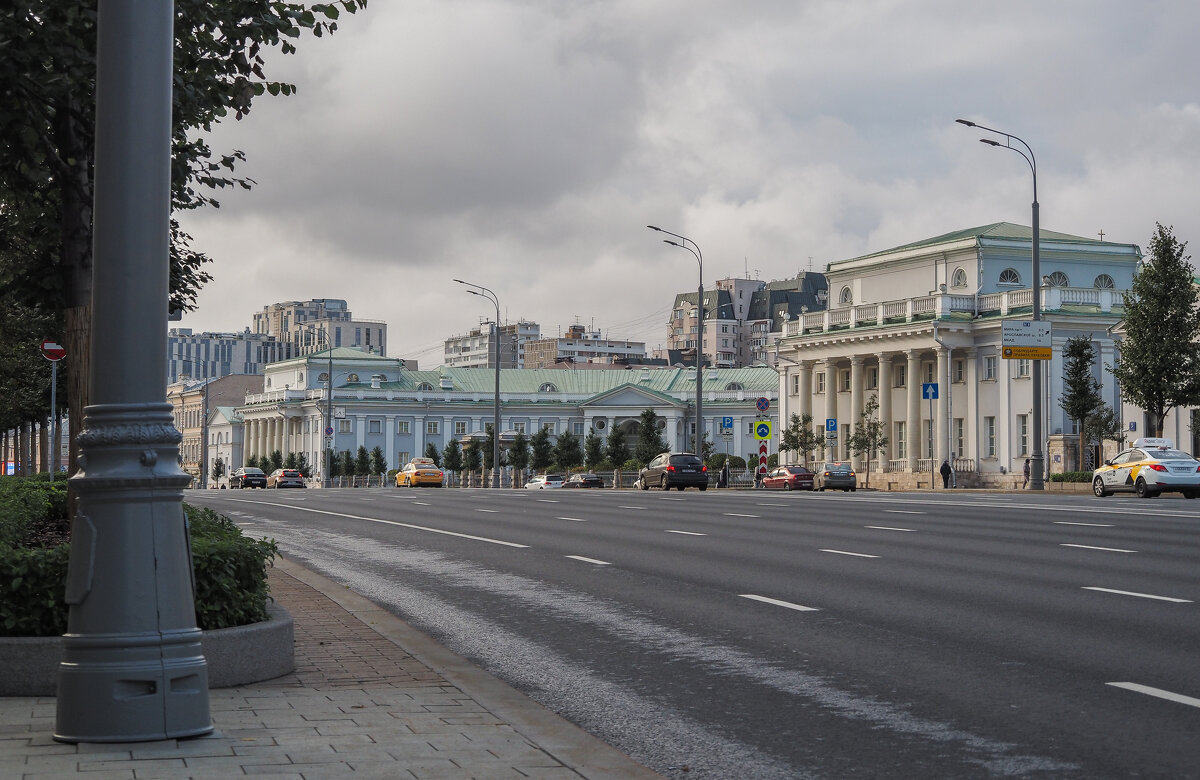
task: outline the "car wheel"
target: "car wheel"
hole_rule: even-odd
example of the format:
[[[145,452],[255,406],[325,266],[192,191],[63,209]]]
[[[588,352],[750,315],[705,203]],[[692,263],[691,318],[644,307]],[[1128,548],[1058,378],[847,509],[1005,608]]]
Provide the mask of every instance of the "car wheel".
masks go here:
[[[685,488],[685,486],[683,485],[679,485],[675,488],[679,491],[683,491]]]
[[[642,491],[647,491],[649,488],[649,484],[643,478],[639,478],[639,485]]]
[[[784,485],[784,490],[786,491],[790,491],[794,488],[790,482],[785,482]]]
[[[706,484],[703,484],[698,486],[699,491],[704,491],[708,488]]]
[[[1139,477],[1136,481],[1135,488],[1136,495],[1140,498],[1148,498],[1153,497],[1154,494],[1149,490],[1148,486],[1143,478]]]
[[[1096,477],[1093,482],[1093,492],[1096,497],[1107,497],[1110,493],[1104,489],[1103,479],[1100,477]]]
[[[1185,498],[1189,499],[1193,499],[1197,498],[1200,493],[1194,490],[1184,491]]]
[[[660,490],[664,490],[664,491],[668,489],[666,476],[665,475],[660,478]]]

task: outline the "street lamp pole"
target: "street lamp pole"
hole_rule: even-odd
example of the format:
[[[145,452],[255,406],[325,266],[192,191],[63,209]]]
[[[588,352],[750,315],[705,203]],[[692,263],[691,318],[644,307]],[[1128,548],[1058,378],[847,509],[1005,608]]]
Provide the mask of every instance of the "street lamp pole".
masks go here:
[[[704,355],[703,346],[705,325],[704,324],[704,297],[702,253],[699,246],[694,240],[652,225],[646,225],[649,229],[667,234],[679,239],[680,242],[664,239],[664,243],[684,249],[692,253],[697,260],[699,271],[698,298],[698,330],[696,346],[696,413],[695,454],[703,458],[704,424],[702,407],[703,385],[703,365]]]
[[[488,288],[458,279],[452,279],[457,283],[476,289],[468,289],[468,293],[483,297],[494,304],[496,316],[493,330],[495,346],[495,378],[494,401],[493,444],[493,488],[501,488],[500,469],[500,431],[501,411],[500,388],[501,357],[500,348],[500,308],[496,294]]]
[[[982,143],[999,148],[1008,149],[1022,156],[1030,167],[1033,179],[1032,225],[1032,321],[1041,321],[1041,294],[1039,206],[1037,192],[1037,167],[1034,152],[1026,142],[1017,136],[963,119],[956,119],[958,123],[998,135],[1006,139],[1003,143],[987,138],[979,139]],[[1032,384],[1033,448],[1031,455],[1030,490],[1044,490],[1044,457],[1042,448],[1043,412],[1042,408],[1043,368],[1042,361],[1034,359],[1033,363]],[[1018,142],[1023,149],[1013,145],[1013,141]]]
[[[332,438],[324,432],[332,430],[332,391],[333,373],[332,350],[326,331],[311,325],[304,325],[306,330],[316,333],[318,344],[323,340],[326,346],[328,365],[326,376],[326,396],[324,425],[321,438],[323,453],[324,467],[322,477],[322,488],[328,488],[332,487],[331,474],[332,446],[325,441]]]

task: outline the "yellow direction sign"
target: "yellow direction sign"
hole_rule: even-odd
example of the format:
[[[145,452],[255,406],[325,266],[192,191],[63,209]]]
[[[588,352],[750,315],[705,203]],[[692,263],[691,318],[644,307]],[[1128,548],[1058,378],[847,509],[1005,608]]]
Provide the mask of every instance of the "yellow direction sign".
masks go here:
[[[754,424],[754,438],[757,440],[767,440],[771,439],[772,431],[772,424],[768,421],[759,421]]]
[[[1046,347],[1016,346],[1009,347],[1007,346],[1002,348],[1002,358],[1007,359],[1019,359],[1052,360],[1052,347]]]

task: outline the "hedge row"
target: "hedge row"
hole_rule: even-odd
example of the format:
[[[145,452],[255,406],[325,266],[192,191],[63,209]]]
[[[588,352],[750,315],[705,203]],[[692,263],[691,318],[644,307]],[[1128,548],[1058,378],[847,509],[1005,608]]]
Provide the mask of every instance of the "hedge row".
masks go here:
[[[66,530],[66,489],[64,479],[52,484],[46,480],[0,477],[0,636],[55,636],[66,632],[68,609],[63,601],[70,546],[64,541]],[[267,569],[277,553],[275,541],[245,537],[233,522],[211,510],[184,505],[192,547],[197,625],[205,631],[267,620]]]
[[[1075,483],[1091,483],[1093,476],[1093,471],[1078,471],[1074,472],[1053,473],[1049,475],[1050,482]]]

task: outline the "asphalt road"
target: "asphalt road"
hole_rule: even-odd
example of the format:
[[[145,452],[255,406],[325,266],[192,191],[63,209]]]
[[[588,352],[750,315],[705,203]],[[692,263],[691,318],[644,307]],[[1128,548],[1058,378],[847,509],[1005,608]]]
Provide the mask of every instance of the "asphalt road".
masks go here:
[[[366,595],[552,709],[668,777],[739,778],[1200,777],[1200,501],[995,493],[854,493],[422,490],[375,489],[188,493],[186,500],[231,514],[251,535],[274,537],[284,553]]]

